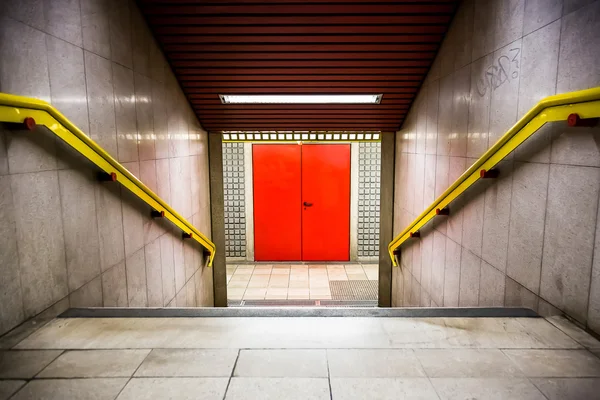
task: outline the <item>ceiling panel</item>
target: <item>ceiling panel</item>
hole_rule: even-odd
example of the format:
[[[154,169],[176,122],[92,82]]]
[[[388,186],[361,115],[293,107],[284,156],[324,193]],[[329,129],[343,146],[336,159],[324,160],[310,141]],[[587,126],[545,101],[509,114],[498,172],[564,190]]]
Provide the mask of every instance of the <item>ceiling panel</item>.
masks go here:
[[[210,1],[184,0],[137,0],[203,127],[211,131],[234,130],[371,130],[392,131],[399,128],[434,58],[456,8],[456,0],[380,1],[340,0],[232,0]],[[248,105],[222,104],[218,94],[322,94],[383,94],[381,103],[373,105],[263,104]]]

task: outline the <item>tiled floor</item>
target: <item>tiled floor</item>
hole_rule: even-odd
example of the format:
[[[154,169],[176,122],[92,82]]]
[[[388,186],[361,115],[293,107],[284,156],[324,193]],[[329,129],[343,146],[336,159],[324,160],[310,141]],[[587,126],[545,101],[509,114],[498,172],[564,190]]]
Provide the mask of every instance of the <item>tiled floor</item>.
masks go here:
[[[508,318],[444,318],[430,319],[391,318],[164,318],[56,319],[9,350],[0,352],[0,400],[15,399],[185,399],[221,400],[258,399],[443,399],[597,399],[600,389],[600,343],[564,319]]]
[[[233,300],[271,300],[280,299],[299,300],[306,299],[329,300],[331,296],[329,280],[378,280],[378,264],[331,264],[327,265],[319,264],[258,264],[227,265],[228,299]]]

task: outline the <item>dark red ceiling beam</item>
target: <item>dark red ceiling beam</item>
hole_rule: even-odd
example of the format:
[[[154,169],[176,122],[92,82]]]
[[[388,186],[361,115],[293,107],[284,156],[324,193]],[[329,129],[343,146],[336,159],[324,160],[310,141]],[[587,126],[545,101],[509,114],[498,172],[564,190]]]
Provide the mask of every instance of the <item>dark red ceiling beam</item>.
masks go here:
[[[342,44],[299,44],[289,45],[273,44],[269,45],[265,44],[260,45],[248,44],[175,44],[165,44],[162,49],[168,52],[182,52],[186,53],[193,52],[252,52],[252,54],[264,52],[276,52],[280,53],[299,52],[404,52],[437,51],[438,45],[433,43],[421,44],[350,44],[352,43]]]
[[[346,15],[355,14],[359,15],[372,14],[451,14],[454,10],[454,4],[442,4],[380,4],[374,3],[370,4],[328,4],[324,4],[230,4],[208,5],[204,4],[186,5],[177,5],[169,4],[144,7],[144,13],[148,15],[162,15],[191,14],[204,15],[208,14],[221,15],[233,14],[260,15],[274,15],[283,14],[296,15],[301,14],[324,15]]]
[[[446,24],[438,25],[395,25],[391,26],[381,25],[324,25],[306,26],[302,25],[290,26],[216,26],[209,25],[191,26],[157,26],[153,29],[155,34],[162,35],[234,35],[238,34],[249,35],[263,35],[267,34],[278,35],[295,35],[299,34],[304,35],[316,35],[349,34],[353,35],[362,34],[378,34],[385,35],[390,34],[394,35],[401,34],[443,34],[446,30]]]
[[[378,86],[368,87],[319,87],[301,86],[299,87],[283,87],[266,89],[261,87],[249,87],[241,88],[229,87],[225,88],[211,87],[186,87],[185,91],[190,94],[282,94],[295,93],[302,94],[314,94],[357,93],[379,94],[384,92],[384,97],[392,98],[399,93],[416,93],[418,87],[402,87],[386,88]]]
[[[305,85],[304,81],[310,81],[325,85],[329,83],[335,84],[341,82],[349,82],[359,84],[373,84],[373,82],[400,83],[401,82],[411,84],[422,79],[423,75],[338,75],[202,75],[180,75],[179,80],[182,84],[187,85],[194,83],[211,84],[217,85],[240,84],[250,85],[277,84]]]
[[[405,115],[396,114],[383,116],[371,115],[362,115],[359,117],[353,118],[347,115],[342,114],[328,115],[311,114],[307,115],[280,115],[244,116],[237,117],[225,116],[219,116],[201,113],[202,123],[218,121],[221,122],[227,121],[238,122],[241,120],[250,122],[255,121],[271,121],[276,122],[297,120],[306,121],[315,121],[334,120],[345,119],[349,121],[354,121],[363,120],[374,121],[397,122],[399,118],[403,117]]]
[[[318,81],[314,82],[302,81],[297,82],[277,81],[258,82],[258,81],[245,82],[201,81],[184,81],[183,86],[191,88],[258,88],[268,90],[265,88],[289,88],[293,87],[328,88],[353,88],[357,87],[364,88],[376,88],[372,90],[378,90],[385,91],[390,88],[403,88],[416,87],[420,86],[420,81],[390,81],[386,82],[374,81],[354,81],[348,80],[346,81]]]
[[[310,110],[297,109],[279,110],[261,110],[257,109],[251,110],[231,110],[226,108],[218,109],[205,109],[204,111],[212,115],[225,116],[252,116],[256,115],[260,116],[279,115],[317,115],[321,114],[330,115],[347,115],[351,116],[367,114],[372,115],[395,115],[404,112],[408,109],[407,105],[403,106],[399,106],[395,109],[388,109],[378,110],[370,109],[360,110],[360,112],[351,109],[347,110],[343,109],[331,110],[317,108]]]
[[[358,43],[367,43],[371,44],[390,43],[394,44],[403,43],[433,43],[437,45],[442,39],[443,35],[439,33],[435,34],[425,32],[422,34],[412,34],[366,35],[264,35],[260,36],[254,35],[218,35],[220,36],[209,35],[162,36],[158,38],[163,44],[167,44],[216,43],[230,45],[241,45],[245,43],[258,43],[261,45],[265,45],[269,43],[283,44],[283,47],[290,43],[299,44],[311,44],[320,45],[331,44],[350,45]]]
[[[230,4],[235,5],[251,3],[252,4],[267,4],[271,5],[290,4],[298,4],[299,0],[211,0],[203,2],[203,4],[221,5]],[[378,3],[391,3],[404,4],[427,3],[442,4],[453,3],[457,0],[377,0]],[[198,0],[138,0],[141,5],[145,7],[151,4],[162,4],[169,5],[174,3],[179,4],[198,4]],[[302,3],[309,3],[313,4],[317,3],[326,4],[344,3],[353,4],[357,4],[361,3],[367,5],[372,3],[368,1],[362,0],[302,0]]]
[[[271,52],[263,53],[241,52],[223,52],[219,53],[213,52],[209,53],[199,52],[175,52],[169,54],[170,58],[176,62],[179,60],[201,60],[205,61],[214,60],[250,60],[254,61],[259,60],[273,60],[277,61],[284,60],[309,60],[313,61],[320,60],[432,60],[436,54],[431,51],[426,52],[315,52],[297,52],[287,53]]]
[[[190,68],[176,68],[175,71],[177,75],[219,75],[228,76],[253,75],[288,76],[314,74],[317,75],[323,75],[334,74],[339,76],[350,75],[396,74],[401,75],[401,74],[412,75],[417,74],[424,75],[428,68],[424,67],[381,68],[366,67],[364,68],[357,67],[349,68],[344,65],[339,65],[334,67],[322,68],[298,68],[298,64],[293,68],[240,67],[238,62],[235,67],[225,68],[204,68],[200,67]]]
[[[152,26],[179,26],[183,25],[202,26],[282,26],[307,25],[355,25],[359,26],[374,25],[408,24],[412,25],[421,24],[447,24],[451,18],[450,14],[442,15],[372,15],[368,14],[358,15],[312,15],[304,16],[300,15],[256,16],[244,14],[237,16],[220,16],[216,15],[196,16],[179,15],[175,16],[149,16],[148,20]]]
[[[371,111],[394,110],[405,109],[411,101],[409,100],[397,100],[402,103],[395,105],[385,105],[381,104],[367,105],[350,105],[328,104],[319,105],[301,104],[258,104],[234,105],[230,104],[226,105],[221,103],[210,105],[203,105],[203,110],[217,110],[226,112],[247,111],[258,111],[262,112],[278,110],[283,110],[303,112],[312,112],[313,110],[324,111],[331,111],[329,110],[355,112],[356,110],[363,111]]]
[[[392,68],[415,67],[428,67],[430,64],[430,60],[351,60],[338,61],[316,60],[303,60],[300,62],[293,60],[244,60],[243,62],[237,61],[220,61],[204,60],[184,61],[174,60],[171,64],[177,68],[195,67],[206,68],[230,68],[234,67],[263,68],[282,68],[309,67],[328,67],[335,68],[346,67],[350,68],[355,67],[383,67]]]

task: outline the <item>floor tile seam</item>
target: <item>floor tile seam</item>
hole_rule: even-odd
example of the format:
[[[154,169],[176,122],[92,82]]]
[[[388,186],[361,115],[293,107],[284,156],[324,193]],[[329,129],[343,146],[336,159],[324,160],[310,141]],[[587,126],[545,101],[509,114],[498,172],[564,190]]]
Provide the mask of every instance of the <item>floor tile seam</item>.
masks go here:
[[[68,351],[69,350],[64,349],[46,365],[39,370],[36,374],[34,374],[32,378],[29,379],[33,379],[37,377],[60,357]]]
[[[572,336],[558,325],[553,323],[552,321],[547,318],[544,318],[545,322],[546,321],[555,328],[560,331],[567,336],[576,343],[580,345],[583,348],[588,350],[592,349],[596,349],[594,347],[590,347],[586,346],[578,340]],[[581,329],[584,333],[590,335],[586,331],[580,328],[570,321],[566,320],[570,323],[574,325],[576,329]]]
[[[331,376],[329,360],[329,351],[328,349],[324,349],[326,363],[327,369],[327,379],[329,391],[329,396],[330,400],[333,400],[333,394],[331,382]]]
[[[146,360],[151,353],[152,353],[153,349],[151,349],[146,355],[144,358],[133,372],[127,381],[115,397],[115,399],[117,399],[125,389],[134,377],[137,372],[141,366]]]
[[[235,374],[235,372],[240,355],[242,349],[238,349],[235,361],[234,362],[227,384],[224,391],[222,400],[225,400],[232,380]]]
[[[422,361],[418,356],[416,353],[415,349],[412,349],[412,352],[413,356],[419,364],[421,368],[421,370],[424,376],[422,377],[426,378],[429,383],[429,384],[435,393],[439,400],[441,400],[440,393],[439,395],[438,391],[433,383],[431,379],[432,379],[427,372],[427,371],[424,366]]]

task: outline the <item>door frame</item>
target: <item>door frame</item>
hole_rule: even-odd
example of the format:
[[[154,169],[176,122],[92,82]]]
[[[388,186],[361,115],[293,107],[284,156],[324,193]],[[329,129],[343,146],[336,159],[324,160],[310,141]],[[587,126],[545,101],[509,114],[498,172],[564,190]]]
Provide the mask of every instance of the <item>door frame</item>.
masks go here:
[[[253,155],[253,144],[272,145],[279,143],[267,142],[252,142],[244,144],[244,170],[246,222],[246,258],[236,261],[240,261],[255,262],[254,251],[255,244],[254,237],[254,208]],[[349,216],[350,220],[349,255],[349,263],[359,262],[358,255],[358,214],[359,166],[359,142],[345,143],[350,145],[350,211]],[[333,144],[329,142],[313,143],[314,144]],[[302,145],[311,145],[307,143]]]

